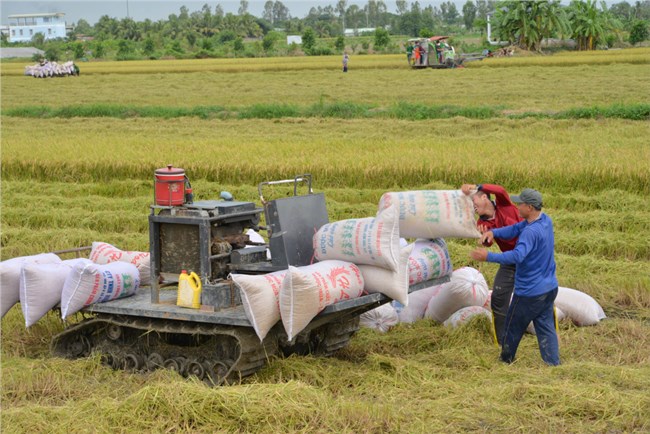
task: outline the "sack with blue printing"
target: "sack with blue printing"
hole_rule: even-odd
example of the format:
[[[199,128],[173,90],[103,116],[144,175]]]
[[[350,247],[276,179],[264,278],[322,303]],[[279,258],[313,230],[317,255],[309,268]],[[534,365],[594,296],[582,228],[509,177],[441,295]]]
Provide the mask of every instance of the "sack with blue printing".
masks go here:
[[[380,200],[378,210],[382,211],[393,206],[397,207],[399,219],[399,229],[402,237],[413,238],[425,238],[430,239],[443,237],[452,238],[479,238],[480,234],[476,227],[472,200],[460,190],[422,190],[420,191],[392,192],[384,193]]]
[[[418,239],[413,245],[413,249],[409,257],[409,285],[413,285],[424,281],[441,278],[450,275],[453,271],[452,265],[446,242],[440,237],[435,239]]]
[[[313,238],[314,252],[316,259],[320,261],[329,260],[340,260],[350,262],[358,265],[362,264],[385,268],[392,271],[398,271],[400,248],[399,223],[396,207],[388,207],[375,217],[343,220],[323,225],[316,233]]]
[[[92,304],[105,302],[133,295],[140,285],[139,269],[131,263],[116,261],[104,265],[80,263],[76,265],[66,279],[63,288],[61,299],[61,310],[63,319]]]

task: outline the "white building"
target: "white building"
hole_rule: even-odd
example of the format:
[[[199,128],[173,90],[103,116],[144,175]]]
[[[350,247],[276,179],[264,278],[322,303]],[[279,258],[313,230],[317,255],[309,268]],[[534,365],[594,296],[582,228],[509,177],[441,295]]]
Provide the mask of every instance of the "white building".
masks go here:
[[[9,15],[9,42],[30,42],[36,33],[42,33],[46,39],[66,38],[66,24],[64,18],[65,13],[41,13],[39,14],[23,14]]]

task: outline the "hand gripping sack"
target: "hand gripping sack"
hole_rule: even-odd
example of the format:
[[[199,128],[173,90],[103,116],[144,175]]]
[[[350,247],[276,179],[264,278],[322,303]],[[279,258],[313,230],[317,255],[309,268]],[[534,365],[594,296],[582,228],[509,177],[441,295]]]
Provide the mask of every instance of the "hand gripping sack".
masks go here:
[[[425,312],[425,317],[430,318],[438,322],[442,323],[447,319],[455,312],[464,307],[473,306],[483,306],[488,296],[488,288],[486,280],[479,271],[470,267],[464,267],[453,272],[451,277],[450,282],[440,285],[440,291],[433,295],[429,303]]]
[[[397,271],[397,265],[399,261],[399,225],[396,207],[389,207],[378,214],[375,218],[349,219],[323,225],[316,233],[313,238],[314,252],[315,256],[319,261],[328,260],[338,260],[347,261],[357,264],[371,265],[388,269],[392,271]]]
[[[26,328],[34,324],[45,315],[61,301],[62,290],[66,279],[71,272],[74,266],[78,264],[88,264],[93,262],[83,258],[79,258],[50,264],[25,263],[22,268],[20,282],[20,301]]]
[[[9,309],[19,302],[20,298],[20,275],[23,264],[28,263],[46,264],[53,263],[57,263],[61,262],[60,257],[52,253],[47,253],[38,255],[18,257],[0,262],[0,306],[1,318],[5,315]]]
[[[467,323],[473,317],[482,315],[488,317],[489,320],[492,321],[492,315],[490,311],[481,306],[469,306],[461,309],[451,315],[448,319],[444,321],[443,325],[449,327],[456,328],[462,325]]]
[[[363,278],[365,291],[369,293],[381,293],[399,302],[404,306],[408,305],[408,294],[409,286],[408,275],[409,267],[408,260],[414,245],[408,245],[401,250],[399,263],[397,273],[384,268],[367,265],[359,265]]]
[[[138,269],[140,274],[140,285],[150,285],[150,252],[124,251],[110,244],[102,242],[93,242],[90,256],[90,260],[98,264],[103,265],[117,261],[134,264]]]
[[[387,303],[379,307],[366,312],[360,315],[360,319],[359,324],[361,327],[370,328],[378,331],[384,333],[394,326],[399,322],[398,314],[390,303]]]
[[[408,295],[408,306],[402,308],[398,310],[399,321],[405,323],[412,323],[423,318],[429,302],[435,293],[436,295],[440,290],[440,285],[430,286],[413,292]]]
[[[263,275],[255,275],[231,274],[230,277],[240,291],[243,306],[247,317],[253,326],[261,342],[265,337],[269,331],[280,319],[279,296],[283,279],[288,270],[283,270]]]
[[[595,325],[602,319],[606,318],[604,311],[597,301],[587,294],[583,292],[574,289],[563,287],[559,287],[557,296],[555,300],[555,305],[560,308],[573,323],[578,326],[584,326]]]
[[[453,238],[479,238],[480,234],[477,229],[474,219],[474,210],[471,198],[458,190],[426,190],[422,191],[392,192],[384,193],[379,202],[379,211],[396,205],[398,209],[400,233],[402,237],[415,238],[426,238],[430,239],[442,237]]]
[[[139,286],[139,272],[136,266],[132,264],[118,261],[103,265],[93,264],[77,264],[65,280],[61,298],[61,310],[63,319],[75,313],[84,307],[96,303],[110,301],[115,299],[133,295]]]
[[[453,269],[446,242],[442,237],[430,240],[424,239],[418,239],[413,245],[413,249],[409,257],[409,284],[413,285],[428,280],[440,278],[448,275],[452,273]]]
[[[291,266],[284,278],[280,293],[280,308],[282,321],[289,340],[301,332],[317,314],[327,306],[342,300],[359,297],[363,293],[364,283],[362,275],[357,265],[348,262],[331,260],[299,268]]]

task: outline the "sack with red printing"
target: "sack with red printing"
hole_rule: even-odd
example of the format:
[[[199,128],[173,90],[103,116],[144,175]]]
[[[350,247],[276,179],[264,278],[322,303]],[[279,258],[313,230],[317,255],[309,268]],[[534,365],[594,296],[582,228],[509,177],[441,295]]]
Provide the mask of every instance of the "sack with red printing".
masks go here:
[[[117,261],[105,265],[80,263],[74,266],[64,283],[61,299],[61,310],[63,319],[75,313],[84,307],[92,304],[104,302],[133,295],[139,286],[139,272],[136,266],[125,262]]]
[[[130,263],[136,266],[140,273],[140,285],[149,285],[151,273],[150,256],[150,252],[124,251],[110,244],[102,242],[93,242],[89,259],[98,264],[102,265],[117,261]]]
[[[283,280],[288,270],[284,270],[262,275],[231,274],[230,277],[240,291],[243,306],[247,317],[251,323],[261,341],[265,338],[269,331],[280,319],[279,295]]]
[[[52,253],[36,255],[18,257],[0,262],[0,310],[2,318],[20,299],[20,275],[23,264],[30,263],[44,264],[55,263],[61,263],[60,257]]]
[[[448,275],[452,273],[453,269],[446,242],[440,237],[435,239],[418,239],[413,245],[413,249],[409,257],[409,285],[413,285],[428,280],[440,278]]]
[[[479,238],[480,234],[476,227],[472,200],[460,190],[420,190],[422,191],[388,192],[383,194],[379,203],[379,212],[392,206],[396,206],[398,210],[400,233],[402,237],[413,238],[425,238],[430,239],[442,237],[457,238]]]
[[[400,243],[399,238],[399,224],[397,210],[393,207],[389,207],[373,218],[349,219],[323,225],[316,233],[313,238],[314,252],[315,256],[319,261],[330,260],[348,261],[357,264],[371,265],[388,269],[392,271],[397,271],[397,265],[399,261]]]
[[[399,263],[397,273],[384,268],[367,265],[358,265],[363,275],[365,291],[369,293],[381,293],[401,303],[402,305],[407,306],[409,301],[408,297],[409,283],[408,277],[409,265],[408,260],[414,245],[408,245],[401,250]]]
[[[329,260],[298,268],[291,266],[284,278],[280,292],[280,309],[282,321],[289,340],[299,334],[319,312],[327,306],[342,300],[359,297],[362,293],[364,288],[364,281],[360,270],[356,265],[348,262],[333,260]]]
[[[20,285],[20,302],[25,322],[25,326],[29,327],[34,324],[45,315],[60,302],[63,288],[65,281],[72,270],[77,264],[92,264],[92,261],[84,258],[78,258],[50,264],[27,263],[23,264],[21,272]]]
[[[442,324],[447,319],[455,312],[462,308],[470,306],[483,306],[487,299],[488,293],[488,286],[482,274],[476,269],[469,267],[463,267],[453,272],[451,277],[450,282],[440,285],[440,290],[432,296],[425,312],[425,317],[432,319]]]
[[[454,328],[467,323],[472,318],[476,316],[486,316],[492,322],[492,315],[490,311],[481,306],[469,306],[459,310],[450,316],[448,319],[444,321],[443,325]]]

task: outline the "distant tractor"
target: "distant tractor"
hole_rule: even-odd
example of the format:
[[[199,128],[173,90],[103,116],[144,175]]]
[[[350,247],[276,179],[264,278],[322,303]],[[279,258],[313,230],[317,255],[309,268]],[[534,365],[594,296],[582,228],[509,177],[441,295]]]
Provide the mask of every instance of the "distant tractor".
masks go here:
[[[465,61],[481,60],[486,56],[466,55],[456,53],[454,47],[448,43],[449,36],[434,36],[429,38],[412,38],[407,41],[407,57],[410,66],[415,69],[431,68],[438,69],[457,68],[462,67]]]

